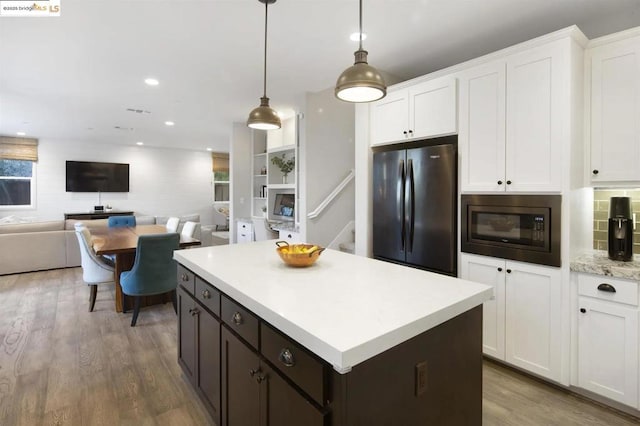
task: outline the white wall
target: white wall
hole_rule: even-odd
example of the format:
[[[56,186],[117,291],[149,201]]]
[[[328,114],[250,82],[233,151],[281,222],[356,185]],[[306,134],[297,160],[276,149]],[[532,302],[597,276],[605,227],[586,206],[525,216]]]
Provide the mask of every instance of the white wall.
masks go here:
[[[325,198],[347,175],[355,166],[355,126],[354,122],[355,112],[354,104],[346,103],[335,98],[334,87],[320,92],[307,94],[304,123],[305,138],[301,144],[301,152],[302,160],[300,174],[304,176],[304,186],[299,186],[304,193],[307,213],[313,211]],[[353,180],[334,201],[324,211],[318,218],[306,220],[306,241],[326,246],[334,239],[347,223],[355,219],[355,188]],[[301,221],[306,219],[301,216]]]
[[[252,140],[252,130],[247,127],[245,123],[233,123],[232,136],[230,147],[230,167],[231,179],[230,186],[231,190],[230,199],[230,242],[236,242],[235,228],[236,220],[240,218],[251,218],[251,207],[252,187],[251,178],[252,174],[251,170],[252,152],[251,146]]]
[[[33,217],[37,220],[62,220],[65,212],[88,212],[97,204],[109,205],[118,210],[132,210],[138,215],[152,215],[156,216],[179,215],[194,213],[200,214],[202,224],[210,224],[212,220],[211,154],[207,152],[189,151],[188,150],[100,144],[41,139],[38,148],[39,159],[36,166],[36,209],[0,210],[0,216],[14,215],[22,217]],[[130,193],[102,193],[99,202],[97,193],[73,193],[65,191],[65,160],[130,163]]]

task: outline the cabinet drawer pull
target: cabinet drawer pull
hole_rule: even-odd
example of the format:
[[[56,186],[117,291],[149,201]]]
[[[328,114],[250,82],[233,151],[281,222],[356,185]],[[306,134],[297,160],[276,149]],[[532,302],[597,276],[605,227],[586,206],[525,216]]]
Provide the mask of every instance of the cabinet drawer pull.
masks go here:
[[[232,320],[235,325],[240,325],[243,323],[243,319],[242,315],[238,312],[235,312],[232,317]]]
[[[503,270],[503,268],[499,267],[497,269],[498,272],[502,272]]]
[[[406,137],[407,134],[407,131],[403,131],[403,133]]]
[[[506,182],[507,185],[511,185],[512,183],[512,181],[508,180]]]
[[[280,352],[279,356],[279,360],[287,367],[291,367],[295,365],[295,360],[293,355],[289,348],[283,348]]]
[[[205,299],[209,299],[211,296],[209,290],[206,290],[206,289],[202,291],[202,297]]]
[[[260,372],[260,371],[259,367],[258,369],[251,369],[249,372],[250,376],[252,377],[256,376],[254,375]]]
[[[591,172],[595,175],[597,175],[599,172],[599,170],[595,169]]]
[[[185,282],[189,281],[189,277],[186,273],[182,273],[181,275],[181,279],[184,283]]]
[[[503,183],[503,181],[502,180],[498,180],[497,183],[498,185],[502,185]]]
[[[191,315],[192,316],[194,316],[199,315],[200,311],[196,308],[197,309],[190,309],[189,312]]]
[[[511,269],[507,269],[506,272],[510,274],[512,271]]]
[[[598,285],[597,290],[605,292],[616,293],[616,291],[615,287],[607,283],[600,283],[602,284]]]
[[[582,313],[586,313],[586,309],[584,308],[580,308],[580,312]]]
[[[257,375],[256,377],[255,375],[256,382],[259,384],[264,381],[266,380],[266,376],[261,375]]]

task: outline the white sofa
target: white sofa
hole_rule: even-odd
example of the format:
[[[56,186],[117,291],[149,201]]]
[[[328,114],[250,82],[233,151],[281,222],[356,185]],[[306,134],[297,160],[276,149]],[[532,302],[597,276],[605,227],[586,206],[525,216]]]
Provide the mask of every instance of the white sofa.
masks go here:
[[[52,269],[81,266],[80,252],[74,226],[78,222],[84,222],[89,229],[107,226],[107,218],[97,220],[64,220],[43,222],[0,224],[0,275]],[[180,218],[179,233],[184,223],[188,220],[198,222],[194,237],[201,240],[203,246],[211,245],[211,227],[205,227],[202,233],[199,221],[199,215],[188,215]],[[136,224],[165,224],[167,217],[141,216],[136,216]]]

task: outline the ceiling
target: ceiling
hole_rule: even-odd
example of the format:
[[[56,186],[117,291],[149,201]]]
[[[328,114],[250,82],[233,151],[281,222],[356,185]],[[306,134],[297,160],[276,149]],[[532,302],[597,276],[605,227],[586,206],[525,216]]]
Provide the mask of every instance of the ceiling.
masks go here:
[[[262,87],[264,5],[255,0],[126,0],[61,0],[61,18],[0,18],[0,134],[12,136],[21,131],[34,138],[91,143],[133,144],[141,140],[146,146],[227,151],[233,122],[244,122],[250,110],[259,105]],[[404,81],[577,23],[589,39],[640,25],[640,0],[364,0],[363,24],[370,64]],[[306,93],[332,88],[339,74],[352,63],[357,44],[348,38],[358,27],[358,0],[280,0],[269,8],[268,91],[272,107],[282,111],[295,111]],[[155,76],[161,83],[155,87],[145,86],[143,79]],[[176,123],[173,127],[164,126],[167,119]],[[128,108],[147,112],[129,112]]]

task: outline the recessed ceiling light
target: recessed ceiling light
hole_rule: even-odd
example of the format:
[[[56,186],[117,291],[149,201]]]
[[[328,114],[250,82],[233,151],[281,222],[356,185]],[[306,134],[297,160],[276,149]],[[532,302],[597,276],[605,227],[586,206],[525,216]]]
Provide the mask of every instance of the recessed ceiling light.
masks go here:
[[[212,148],[208,147],[205,149],[208,151],[212,151]]]
[[[140,146],[144,145],[144,142],[140,141],[139,141],[135,143],[137,144],[136,145]]]
[[[148,85],[151,86],[155,86],[159,85],[159,81],[157,79],[153,78],[147,78],[143,81]]]
[[[350,35],[350,40],[355,41],[359,41],[359,37],[360,33],[356,32]],[[366,33],[362,33],[362,40],[366,40],[367,36]]]
[[[18,136],[25,136],[26,134],[27,133],[21,131],[16,133]]]
[[[168,126],[174,126],[175,124],[174,122],[170,121],[165,121],[165,125]]]

